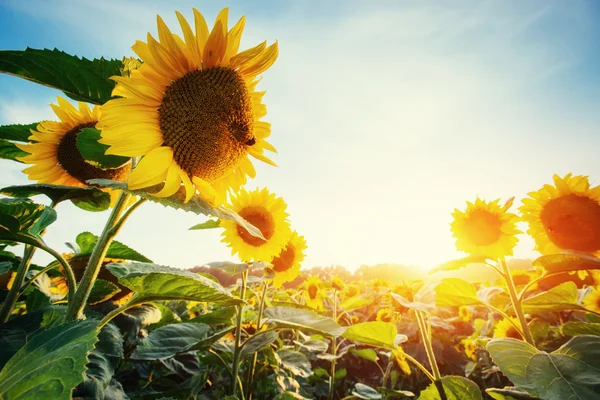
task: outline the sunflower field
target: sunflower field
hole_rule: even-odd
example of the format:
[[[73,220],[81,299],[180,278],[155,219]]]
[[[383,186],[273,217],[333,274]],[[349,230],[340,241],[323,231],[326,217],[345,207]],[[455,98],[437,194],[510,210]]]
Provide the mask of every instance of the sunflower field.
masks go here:
[[[494,279],[474,283],[453,276],[431,281],[406,280],[401,276],[373,278],[327,269],[301,270],[308,242],[291,226],[286,201],[267,188],[248,189],[245,183],[256,175],[254,161],[275,165],[268,155],[277,149],[268,142],[272,126],[263,120],[267,112],[259,82],[278,57],[278,42],[239,50],[245,17],[228,27],[228,9],[221,10],[211,28],[196,8],[190,21],[177,11],[179,27],[168,27],[158,15],[158,38],[149,35],[131,46],[137,58],[88,60],[54,49],[0,50],[0,71],[62,91],[52,107],[56,120],[0,126],[0,157],[23,165],[23,184],[0,188],[0,399],[398,399],[451,400],[600,399],[600,208],[600,186],[591,187],[588,176],[556,175],[524,198],[488,201],[477,198],[452,213],[451,233],[464,257],[439,266],[431,272],[454,271],[473,265],[489,269]],[[210,218],[192,228],[217,233],[239,262],[216,262],[188,271],[169,266],[169,260],[152,260],[116,239],[129,217],[147,202],[163,204],[166,212],[181,211]],[[74,238],[66,255],[52,248],[44,241],[46,229],[59,218],[55,207],[64,201],[88,212],[108,211],[104,229],[97,235],[85,230]],[[524,268],[513,267],[513,250],[520,234],[533,237],[539,257]],[[43,266],[32,262],[35,253],[45,253],[54,260]],[[529,226],[525,233],[516,228],[519,221]]]

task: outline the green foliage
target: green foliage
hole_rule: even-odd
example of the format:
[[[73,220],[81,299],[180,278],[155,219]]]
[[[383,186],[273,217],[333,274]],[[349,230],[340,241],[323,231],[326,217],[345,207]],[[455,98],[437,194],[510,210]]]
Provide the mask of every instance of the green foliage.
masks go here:
[[[595,398],[599,395],[594,389],[600,382],[600,337],[585,335],[575,337],[552,353],[543,352],[526,343],[513,339],[494,339],[486,346],[494,361],[505,375],[519,388],[525,390],[530,394],[544,399],[553,400],[576,398]]]
[[[567,336],[586,335],[593,335],[600,336],[600,323],[580,322],[566,322],[561,328],[562,333]]]
[[[471,264],[481,264],[485,263],[489,258],[485,256],[475,255],[471,255],[460,259],[454,260],[449,261],[434,268],[433,268],[428,272],[433,273],[441,271],[451,271],[466,267]]]
[[[52,208],[31,202],[29,199],[23,199],[19,198],[13,199],[4,198],[0,200],[0,240],[6,240],[29,243],[41,240],[40,233],[48,226],[56,220],[56,213]]]
[[[107,251],[106,258],[118,259],[151,263],[152,261],[146,257],[122,243],[114,240],[110,245]],[[81,258],[89,257],[92,253],[95,246],[99,238],[90,232],[81,232],[76,238],[76,243],[78,247],[76,250],[74,257]]]
[[[543,268],[547,271],[551,273],[566,272],[582,270],[589,270],[600,269],[600,259],[596,257],[586,254],[581,254],[573,252],[561,253],[545,255],[538,258],[533,262],[533,266],[538,266]]]
[[[0,52],[0,72],[11,74],[40,84],[61,90],[68,96],[76,100],[97,104],[102,104],[110,99],[115,82],[109,79],[112,76],[120,76],[123,63],[119,60],[107,60],[103,58],[91,60],[70,55],[64,52],[57,50],[27,48],[23,51],[5,50]]]
[[[397,334],[397,329],[395,325],[390,323],[379,321],[374,321],[372,322],[368,322],[356,324],[351,326],[344,332],[342,336],[347,339],[363,344],[390,349],[395,349],[396,347],[395,342]]]
[[[322,335],[335,337],[340,336],[345,332],[345,328],[341,326],[331,319],[320,315],[312,311],[286,307],[270,307],[265,309],[264,316],[268,319],[267,323],[282,327],[293,329],[300,329],[304,331],[317,333]]]
[[[210,219],[204,222],[193,226],[188,229],[191,230],[201,230],[218,228],[220,225],[220,220],[216,219],[217,220],[212,220]]]
[[[110,204],[110,195],[96,188],[80,188],[69,186],[65,186],[45,184],[33,184],[29,185],[21,185],[5,187],[0,190],[0,194],[13,197],[30,197],[38,195],[45,195],[55,204],[68,200],[78,207],[90,212],[97,212],[107,210]]]
[[[312,370],[310,362],[304,354],[300,352],[291,350],[281,350],[276,353],[279,359],[280,365],[285,369],[289,371],[294,375],[306,378],[312,374]]]
[[[18,124],[4,125],[0,126],[0,139],[8,140],[10,141],[29,142],[29,136],[31,136],[31,130],[36,130],[38,123],[32,123],[30,124]]]
[[[55,327],[35,336],[9,360],[0,373],[0,397],[14,399],[32,399],[37,398],[70,399],[72,389],[82,382],[86,367],[88,354],[92,351],[97,340],[97,321],[91,320],[73,322]]]
[[[20,149],[12,142],[6,140],[0,139],[0,158],[15,161],[22,162],[18,159],[25,156],[29,154]]]
[[[94,283],[88,301],[90,305],[101,303],[110,299],[122,290],[119,287],[113,283],[102,279],[97,279]]]
[[[206,264],[212,268],[216,268],[232,276],[238,275],[245,271],[249,269],[248,263],[235,263],[225,261],[227,262],[214,262]]]
[[[201,302],[205,301],[227,305],[236,305],[242,303],[242,300],[235,298],[219,284],[197,274],[187,271],[153,264],[143,263],[123,264],[114,263],[107,265],[108,270],[118,278],[118,282],[136,293],[136,301],[141,302],[145,300],[191,300]]]
[[[207,338],[210,327],[208,325],[195,323],[180,323],[178,324],[172,324],[161,327],[153,331],[145,338],[140,343],[130,357],[137,360],[156,360],[169,358],[174,356],[178,353],[184,352],[190,349],[202,340]]]
[[[77,136],[77,148],[85,160],[90,162],[97,163],[99,167],[106,169],[116,168],[121,166],[128,162],[131,158],[122,156],[110,155],[106,155],[105,152],[110,146],[98,142],[101,138],[101,131],[93,128],[84,128]]]
[[[474,285],[461,279],[455,278],[448,278],[443,280],[435,287],[436,297],[436,304],[439,306],[453,306],[455,307],[463,305],[473,305],[481,303]]]
[[[480,390],[476,383],[466,378],[458,376],[446,376],[440,379],[442,384],[447,400],[482,400],[482,395]],[[419,397],[420,400],[440,400],[441,398],[438,389],[434,383],[431,383],[426,389],[422,391]]]
[[[374,400],[383,398],[383,396],[376,390],[364,384],[360,383],[356,383],[355,388],[352,393],[356,397],[360,399],[372,399]]]
[[[190,320],[189,322],[203,323],[209,325],[216,325],[221,324],[230,323],[232,318],[235,316],[236,312],[235,308],[231,307],[224,307],[224,308],[200,315]]]
[[[522,302],[522,306],[525,313],[531,314],[535,314],[572,309],[580,310],[584,310],[584,308],[577,304],[578,296],[578,292],[576,284],[569,281],[552,288],[546,292],[542,292],[526,299]]]
[[[240,355],[240,360],[242,360],[246,357],[255,353],[265,348],[271,344],[277,339],[279,335],[276,331],[271,330],[267,331],[260,332],[251,337],[243,343],[241,348]]]
[[[380,359],[374,349],[366,348],[364,349],[351,349],[350,351],[351,353],[356,355],[363,359],[374,362],[376,362]]]

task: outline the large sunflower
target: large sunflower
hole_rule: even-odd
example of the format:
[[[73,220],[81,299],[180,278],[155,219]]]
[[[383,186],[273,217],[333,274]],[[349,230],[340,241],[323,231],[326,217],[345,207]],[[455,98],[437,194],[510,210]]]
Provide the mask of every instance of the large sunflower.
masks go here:
[[[529,225],[528,233],[536,240],[536,250],[543,254],[550,254],[566,250],[582,252],[600,256],[600,185],[591,189],[587,176],[574,176],[567,174],[564,178],[554,175],[554,186],[546,185],[536,192],[529,193],[530,198],[523,199],[523,205],[520,209],[524,219]]]
[[[220,226],[224,228],[222,242],[226,243],[232,250],[232,255],[237,254],[242,261],[259,261],[271,260],[282,251],[290,239],[292,233],[289,222],[287,221],[286,202],[264,188],[261,190],[257,189],[251,192],[241,189],[236,195],[231,197],[231,203],[229,207],[254,226],[259,229],[266,240],[253,236],[244,228],[233,221],[227,220],[222,220]]]
[[[456,209],[452,215],[455,219],[451,224],[452,235],[457,239],[455,248],[473,255],[480,255],[495,259],[513,254],[513,250],[518,240],[516,234],[522,233],[516,228],[517,216],[506,211],[510,206],[510,201],[503,206],[499,204],[499,199],[489,202],[477,198],[475,203],[467,202],[467,208],[464,212]]]
[[[100,116],[100,110],[97,105],[90,109],[86,103],[80,102],[78,109],[65,99],[57,96],[58,105],[50,104],[60,121],[43,121],[38,124],[36,130],[32,130],[29,139],[32,143],[22,144],[15,143],[20,149],[30,154],[19,159],[23,162],[34,165],[22,170],[27,174],[29,179],[42,184],[50,184],[83,187],[89,186],[85,181],[96,178],[118,180],[125,180],[130,171],[131,167],[129,163],[123,166],[112,169],[103,169],[91,162],[85,161],[77,146],[77,139],[82,130],[86,128],[94,128]]]
[[[273,278],[273,285],[280,288],[283,283],[293,281],[298,276],[300,269],[300,263],[304,260],[304,255],[303,251],[307,248],[305,240],[303,236],[299,236],[295,230],[290,239],[279,255],[278,255],[272,259],[271,264],[273,264],[273,270],[275,274]]]
[[[132,174],[128,182],[130,189],[139,189],[166,183],[154,196],[167,197],[178,191],[183,183],[186,191],[186,202],[197,190],[207,199],[220,203],[225,200],[227,189],[236,190],[246,182],[246,176],[255,177],[255,171],[248,155],[273,165],[275,164],[262,153],[266,150],[276,151],[265,139],[270,135],[270,124],[258,120],[267,114],[262,99],[264,92],[254,91],[258,82],[256,78],[273,64],[278,54],[277,42],[267,48],[266,41],[251,49],[238,53],[245,17],[241,18],[231,30],[227,31],[228,9],[224,8],[218,15],[214,27],[210,33],[203,16],[194,8],[194,31],[178,11],[177,16],[183,32],[183,38],[173,34],[158,15],[158,41],[148,33],[146,43],[138,40],[132,48],[144,63],[139,68],[130,71],[130,77],[112,77],[117,83],[113,95],[122,97],[103,104],[103,114],[98,126],[102,131],[102,143],[110,145],[107,154],[144,157]]]

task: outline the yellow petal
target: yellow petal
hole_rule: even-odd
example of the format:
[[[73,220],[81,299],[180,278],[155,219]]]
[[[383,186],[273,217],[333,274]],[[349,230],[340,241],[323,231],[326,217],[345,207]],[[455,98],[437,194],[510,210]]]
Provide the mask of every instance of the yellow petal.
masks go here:
[[[227,45],[226,38],[226,32],[221,20],[218,19],[205,45],[203,55],[204,68],[211,68],[219,64],[223,57]]]
[[[152,195],[158,197],[169,197],[176,193],[179,189],[181,185],[180,171],[182,171],[174,161],[169,168],[166,176],[166,180],[164,185],[162,189],[158,192]]]
[[[173,162],[173,150],[168,147],[158,147],[147,154],[133,170],[129,178],[128,183],[129,189],[134,190],[156,185],[164,181],[169,168]]]
[[[253,59],[248,61],[245,65],[241,66],[239,72],[244,76],[249,77],[253,77],[260,74],[268,69],[276,60],[278,56],[278,43],[277,41],[262,52],[258,56]]]
[[[230,61],[230,66],[234,69],[240,67],[260,54],[266,47],[266,40],[260,44],[250,49],[244,51],[232,57]]]
[[[217,197],[217,193],[213,187],[209,183],[198,177],[192,177],[192,180],[200,195],[200,196],[214,205]]]
[[[227,46],[225,54],[223,58],[223,64],[227,64],[232,57],[237,54],[246,20],[245,16],[243,16],[229,32],[227,36]]]
[[[207,24],[202,14],[198,10],[194,8],[193,10],[195,23],[196,36],[196,40],[199,53],[200,57],[204,56],[203,55],[204,49],[209,36],[209,32]]]

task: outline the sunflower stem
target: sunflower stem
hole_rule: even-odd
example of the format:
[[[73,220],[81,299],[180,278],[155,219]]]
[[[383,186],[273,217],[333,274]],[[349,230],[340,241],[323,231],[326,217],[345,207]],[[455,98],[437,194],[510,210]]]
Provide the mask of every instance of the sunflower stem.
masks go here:
[[[251,361],[248,372],[246,382],[247,387],[247,391],[246,400],[252,400],[254,377],[254,372],[258,356],[258,352],[255,352]],[[256,332],[260,332],[262,327],[261,322],[264,311],[265,303],[265,299],[267,291],[268,285],[268,281],[264,281],[263,288],[260,301],[259,308],[256,325]]]
[[[112,229],[120,222],[119,218],[127,205],[130,195],[122,191],[117,201],[93,250],[88,263],[76,292],[75,297],[69,304],[67,311],[66,320],[71,321],[81,318],[84,309],[92,289],[94,283],[99,273],[108,248],[114,238],[118,232],[118,229]],[[120,229],[123,223],[119,224]]]
[[[31,245],[26,245],[23,256],[19,266],[14,280],[0,311],[0,323],[4,323],[7,322],[14,309],[15,305],[16,305],[20,289],[23,284],[27,273],[29,269],[31,260],[35,251],[35,247]]]
[[[512,302],[513,307],[521,325],[521,329],[524,335],[525,341],[535,347],[535,343],[533,339],[532,335],[529,329],[522,307],[521,299],[518,297],[512,276],[509,268],[504,257],[501,257],[500,261],[503,268],[504,276],[505,281],[509,290],[509,294]]]
[[[427,370],[425,366],[424,366],[418,361],[407,353],[404,353],[404,357],[409,361],[415,365],[423,374],[427,376],[427,378],[431,380],[431,382],[435,382],[435,377]]]
[[[430,324],[426,323],[423,315],[421,311],[415,310],[415,314],[418,322],[420,335],[424,345],[433,374],[434,379],[433,382],[437,389],[439,393],[442,400],[447,400],[447,397],[441,381],[442,377],[439,370],[435,356],[432,345],[431,328]]]
[[[332,336],[332,348],[331,352],[334,357],[331,362],[330,376],[329,385],[329,392],[328,399],[333,400],[335,395],[335,383],[336,361],[335,357],[337,356],[336,338]],[[334,289],[333,294],[333,314],[332,316],[334,321],[337,321],[337,291],[338,290]]]
[[[240,341],[241,343],[241,336],[243,313],[244,304],[237,306],[237,314],[236,325],[232,371],[232,379],[230,391],[232,396],[236,396],[238,384],[239,383],[241,393],[243,394],[243,388],[241,383],[241,379],[238,383],[241,351]],[[242,272],[241,278],[240,297],[243,301],[245,298],[246,288],[247,284],[248,270]]]

